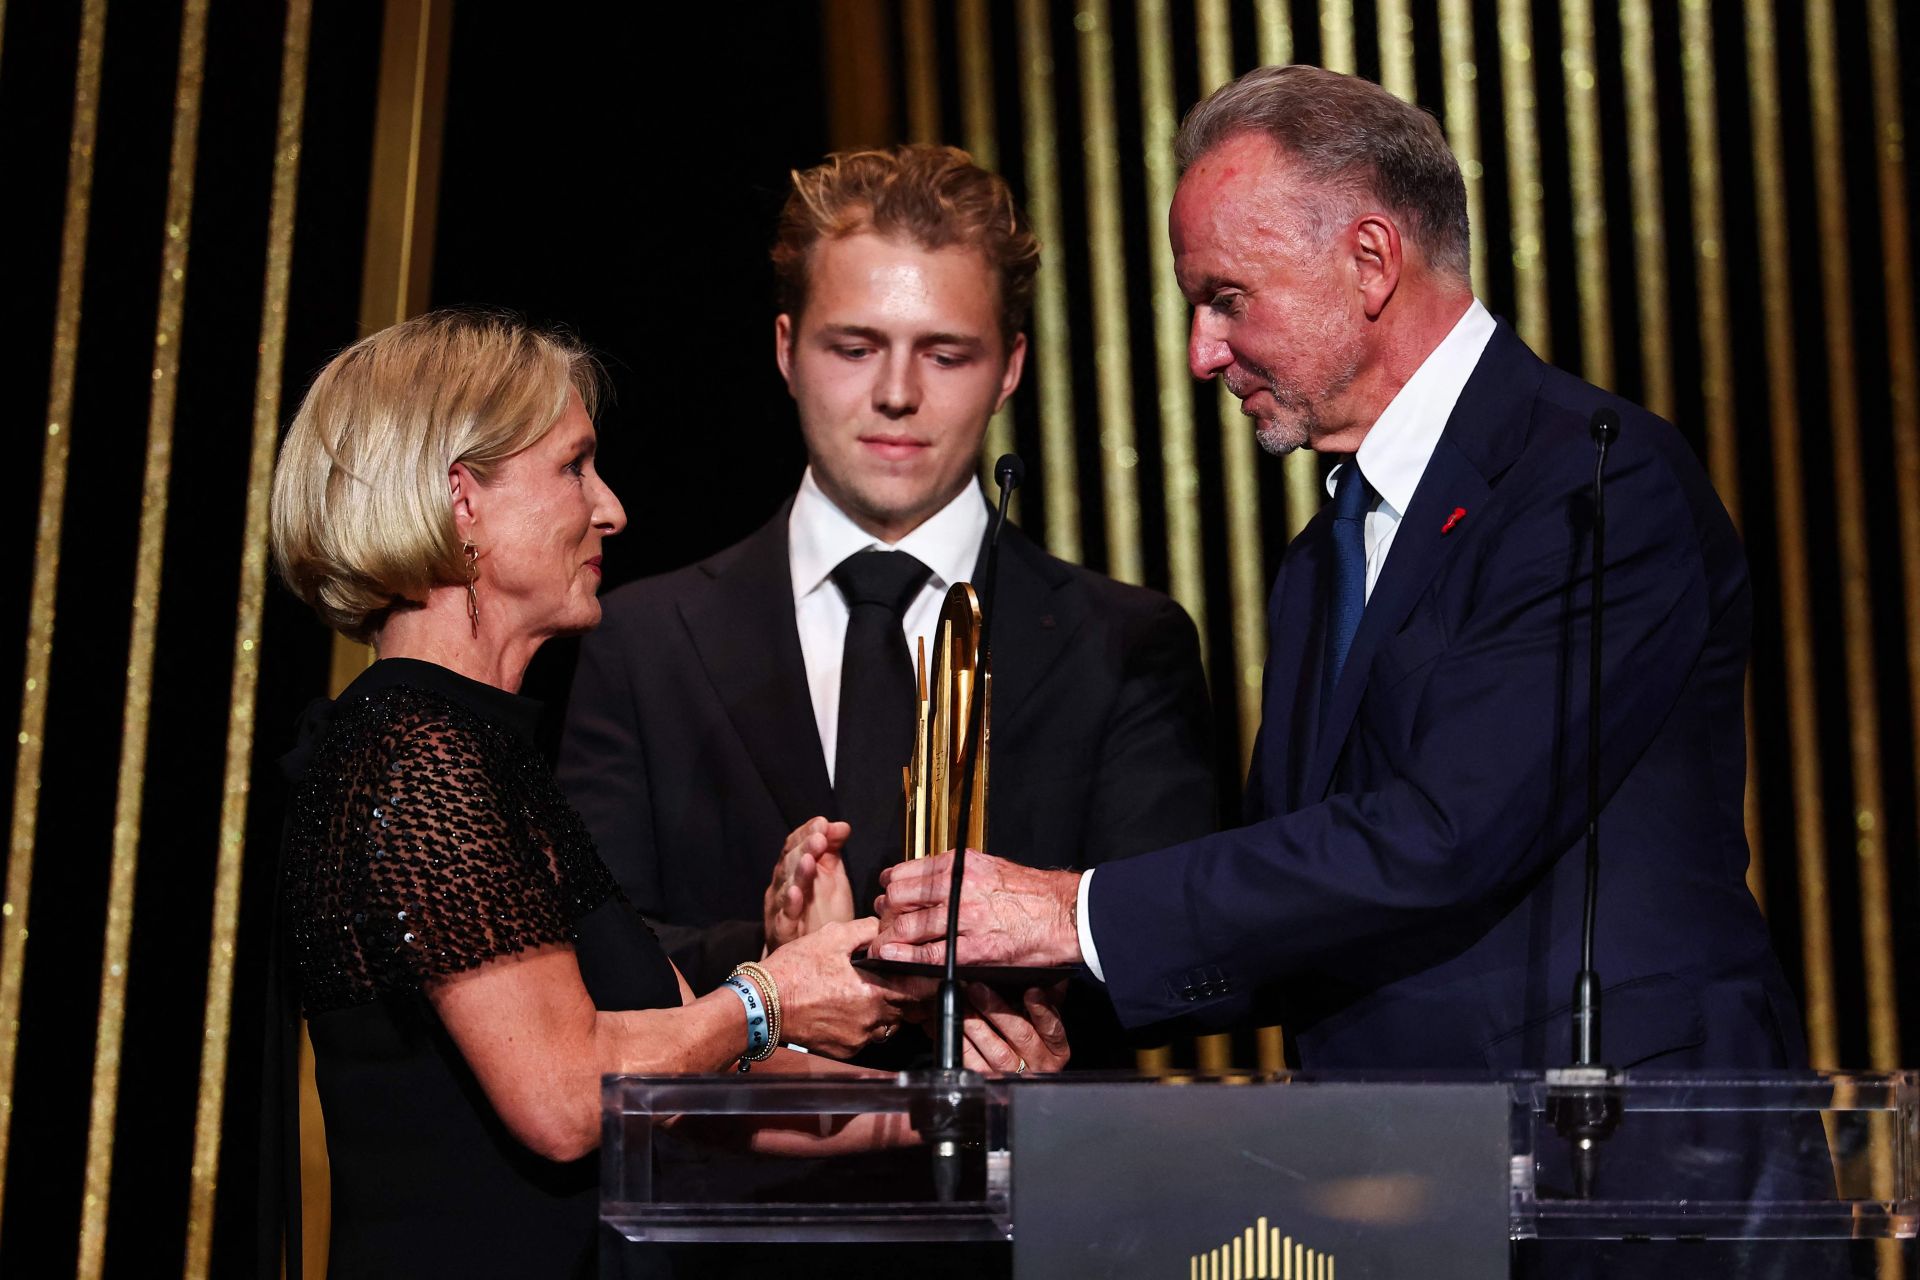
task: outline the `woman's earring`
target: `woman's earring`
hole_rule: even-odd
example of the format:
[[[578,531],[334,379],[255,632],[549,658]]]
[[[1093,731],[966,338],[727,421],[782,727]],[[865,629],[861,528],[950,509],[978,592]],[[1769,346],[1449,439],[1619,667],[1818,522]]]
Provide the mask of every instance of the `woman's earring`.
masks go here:
[[[473,635],[478,638],[478,618],[479,612],[476,587],[478,550],[477,545],[471,541],[462,540],[462,550],[467,560],[467,577],[466,586],[468,609]]]

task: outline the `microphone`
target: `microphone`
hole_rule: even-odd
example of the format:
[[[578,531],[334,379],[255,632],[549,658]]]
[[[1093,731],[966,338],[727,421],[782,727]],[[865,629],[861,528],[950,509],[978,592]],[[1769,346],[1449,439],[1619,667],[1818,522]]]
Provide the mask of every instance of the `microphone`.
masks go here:
[[[1601,1025],[1599,982],[1593,963],[1599,859],[1600,759],[1600,713],[1602,693],[1602,640],[1604,613],[1605,522],[1604,473],[1608,449],[1620,432],[1620,418],[1615,410],[1604,406],[1593,413],[1588,429],[1595,444],[1595,469],[1593,487],[1592,579],[1593,591],[1590,627],[1585,883],[1580,971],[1576,977],[1573,1007],[1573,1050],[1575,1066],[1593,1066],[1599,1063]]]
[[[1599,860],[1600,756],[1605,519],[1604,478],[1608,448],[1619,436],[1621,425],[1617,411],[1601,406],[1589,419],[1589,433],[1596,447],[1593,492],[1590,637],[1585,872],[1580,968],[1574,980],[1571,1024],[1573,1065],[1546,1074],[1549,1087],[1548,1114],[1557,1131],[1573,1145],[1575,1197],[1587,1199],[1597,1170],[1597,1144],[1609,1137],[1620,1121],[1620,1099],[1611,1086],[1614,1072],[1601,1064],[1601,985],[1594,963]]]
[[[959,909],[964,873],[964,850],[956,851],[950,882],[945,942],[945,966],[941,989],[941,1068],[947,1071],[960,1069],[960,1045],[957,1000],[956,961]],[[990,662],[990,640],[995,611],[993,604],[997,581],[998,542],[1006,519],[1011,494],[1025,478],[1024,462],[1014,453],[1002,454],[992,468],[999,491],[997,512],[989,537],[985,566],[979,593],[981,616],[979,643],[980,664],[983,668]],[[970,700],[966,739],[975,745],[964,763],[958,826],[963,836],[969,829],[975,778],[980,752],[980,723],[985,699],[977,694]]]
[[[934,1151],[934,1195],[943,1202],[959,1198],[962,1141],[969,1126],[961,1113],[962,1096],[958,1088],[968,1074],[961,1070],[961,1041],[956,964],[960,905],[964,875],[964,849],[956,850],[950,879],[945,938],[944,971],[939,990],[940,1002],[939,1067],[933,1078],[938,1092],[933,1099],[925,1132]],[[989,669],[997,569],[998,542],[1005,524],[1011,494],[1025,478],[1025,465],[1017,455],[1007,452],[995,462],[993,472],[999,494],[996,516],[990,531],[984,570],[977,594],[980,601],[979,668]],[[957,827],[963,838],[970,827],[976,774],[981,748],[981,724],[985,699],[978,689],[969,703],[965,740],[974,744],[964,763]]]

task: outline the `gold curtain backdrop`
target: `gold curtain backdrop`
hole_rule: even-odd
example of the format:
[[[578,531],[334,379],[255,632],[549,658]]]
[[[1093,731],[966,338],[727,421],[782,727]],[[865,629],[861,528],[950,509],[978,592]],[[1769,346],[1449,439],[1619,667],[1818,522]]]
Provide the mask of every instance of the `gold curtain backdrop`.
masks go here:
[[[1257,723],[1266,590],[1280,550],[1323,499],[1316,457],[1262,458],[1234,401],[1186,373],[1187,320],[1165,241],[1173,128],[1190,103],[1249,66],[1298,60],[1371,76],[1439,117],[1468,177],[1476,292],[1544,357],[1670,417],[1699,452],[1747,540],[1758,602],[1749,717],[1751,883],[1803,1000],[1816,1065],[1888,1068],[1920,1056],[1920,931],[1893,927],[1920,904],[1920,407],[1914,310],[1915,167],[1904,145],[1917,108],[1903,78],[1916,18],[1892,0],[823,0],[818,9],[821,116],[835,146],[913,139],[953,141],[1010,178],[1045,244],[1027,384],[990,430],[987,457],[1016,447],[1032,464],[1019,515],[1057,553],[1172,593],[1201,626],[1226,772],[1243,771]],[[0,939],[0,1270],[53,1256],[81,1273],[215,1270],[215,1230],[251,1236],[252,1133],[237,1119],[253,1105],[235,982],[263,953],[269,903],[255,874],[278,829],[253,789],[275,746],[255,723],[265,680],[283,701],[326,692],[329,648],[315,630],[274,632],[265,567],[265,501],[277,437],[314,360],[349,338],[300,319],[344,289],[368,327],[427,306],[449,35],[445,2],[394,0],[362,17],[228,1],[0,6],[0,180],[61,192],[48,218],[9,215],[0,270],[36,343],[0,393],[21,458],[0,504],[15,551],[7,609],[22,660]],[[1271,1032],[1173,1047],[1150,1066],[1276,1065],[1281,1046]],[[319,154],[314,129],[362,131],[358,178]],[[195,303],[214,277],[244,273],[246,305]],[[143,1213],[185,1223],[156,1257]],[[92,473],[105,454],[139,458],[109,482]]]

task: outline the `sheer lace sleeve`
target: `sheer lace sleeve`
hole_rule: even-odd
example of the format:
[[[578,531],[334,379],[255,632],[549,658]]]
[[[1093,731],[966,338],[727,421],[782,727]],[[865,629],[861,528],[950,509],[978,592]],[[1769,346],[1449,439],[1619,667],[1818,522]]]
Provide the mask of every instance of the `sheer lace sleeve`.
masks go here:
[[[594,852],[581,822],[557,791],[542,759],[527,745],[434,699],[402,689],[333,727],[297,797],[290,840],[288,907],[306,1005],[310,1013],[355,1004],[474,967],[485,960],[544,944],[572,942],[574,921],[614,893],[612,879]]]

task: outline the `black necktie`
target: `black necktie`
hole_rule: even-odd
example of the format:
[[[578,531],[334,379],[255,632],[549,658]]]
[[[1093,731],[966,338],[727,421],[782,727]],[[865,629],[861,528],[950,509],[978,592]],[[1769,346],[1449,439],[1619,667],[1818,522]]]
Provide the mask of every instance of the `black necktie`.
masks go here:
[[[1332,538],[1333,554],[1323,671],[1321,713],[1324,718],[1356,633],[1366,602],[1366,563],[1363,522],[1375,496],[1354,459],[1349,459],[1338,474],[1333,502]]]
[[[840,818],[852,823],[852,834],[843,853],[859,914],[870,910],[880,868],[899,860],[902,828],[901,769],[909,762],[915,721],[916,683],[903,631],[903,615],[932,571],[909,554],[868,549],[845,559],[831,574],[850,608],[841,671],[834,783]]]

